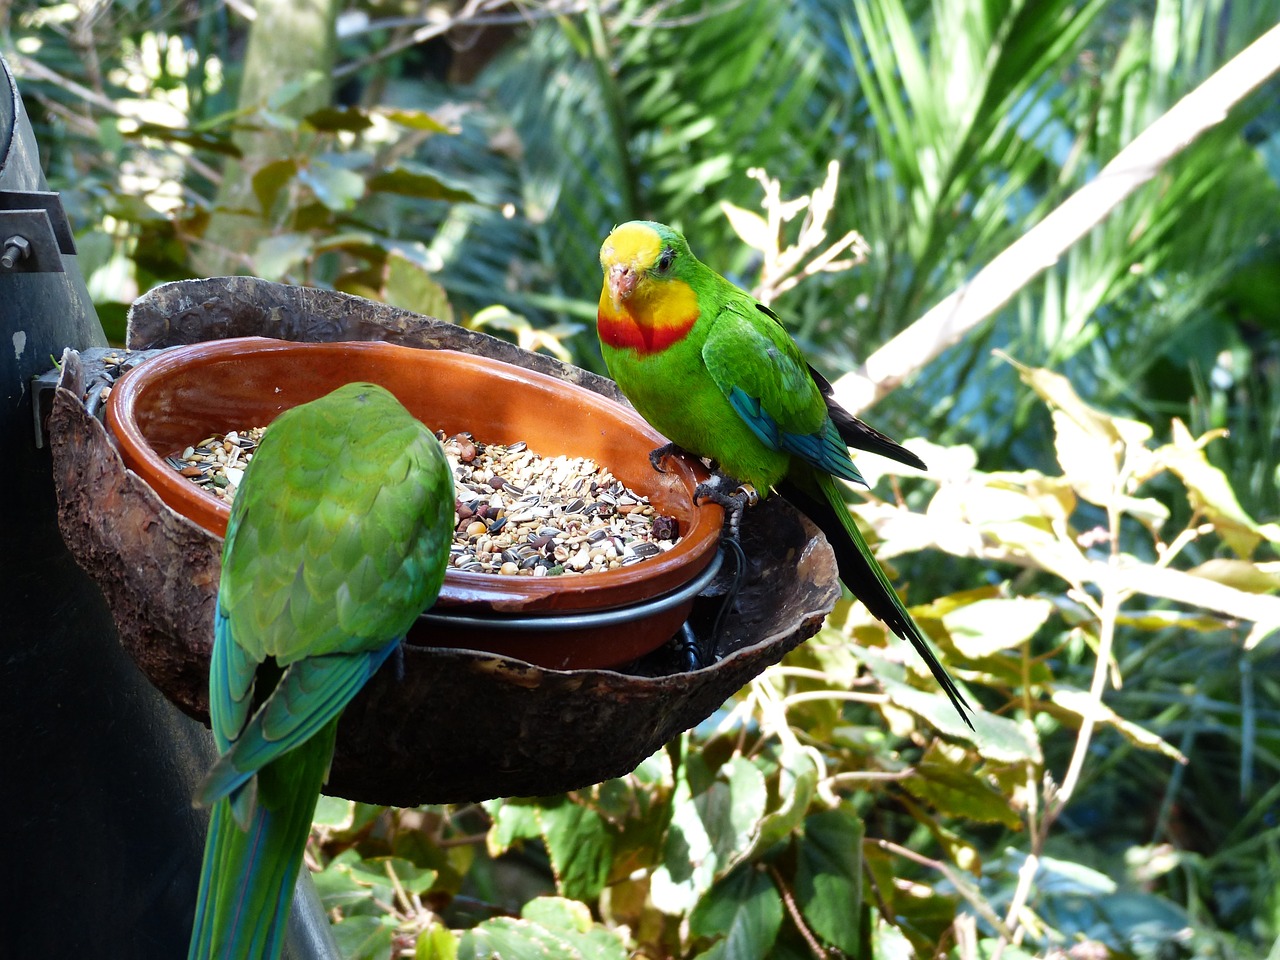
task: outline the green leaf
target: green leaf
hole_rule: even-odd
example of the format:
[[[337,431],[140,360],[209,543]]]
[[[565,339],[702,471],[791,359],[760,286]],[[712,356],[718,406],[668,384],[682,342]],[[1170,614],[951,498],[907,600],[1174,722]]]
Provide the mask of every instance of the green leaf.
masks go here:
[[[318,799],[313,819],[314,824],[335,829],[344,829],[350,827],[354,820],[354,805],[351,801],[341,798],[322,795]]]
[[[723,766],[705,791],[693,795],[688,774],[694,762],[686,763],[681,769],[672,803],[672,819],[668,831],[663,860],[651,878],[651,894],[656,905],[666,913],[682,913],[690,910],[716,878],[727,872],[750,852],[754,836],[758,833],[767,801],[767,791],[763,773],[748,760],[737,756]]]
[[[584,903],[557,897],[540,897],[528,902],[521,911],[521,916],[525,919],[539,924],[572,945],[585,960],[626,960],[631,955],[626,938],[621,932],[595,923],[590,910]]]
[[[394,123],[412,129],[429,132],[446,133],[456,133],[455,129],[439,121],[424,111],[408,109],[383,109],[378,112]]]
[[[270,217],[280,191],[298,172],[298,164],[296,158],[285,158],[266,163],[255,172],[252,178],[252,187],[264,217]]]
[[[486,921],[463,933],[458,945],[457,960],[588,960],[570,941],[538,924],[527,920],[502,917]]]
[[[539,806],[537,812],[540,828],[551,862],[559,892],[565,896],[577,899],[595,899],[606,882],[612,862],[613,840],[599,814],[566,798],[560,798],[552,803]]]
[[[283,233],[263,238],[255,246],[253,257],[256,272],[260,277],[270,280],[281,280],[296,267],[311,256],[313,249],[312,237],[304,233]]]
[[[769,955],[781,927],[783,908],[781,897],[770,878],[754,865],[743,864],[714,886],[698,904],[689,918],[690,930],[703,937],[724,936],[711,949],[699,955],[702,960],[762,960]]]
[[[494,800],[485,804],[485,808],[492,818],[492,824],[485,839],[490,857],[500,856],[521,840],[540,838],[542,834],[536,801],[526,800]]]
[[[316,131],[330,132],[339,131],[360,132],[372,126],[373,122],[370,118],[368,112],[356,106],[338,107],[329,106],[308,114],[302,119]]]
[[[345,918],[330,927],[335,942],[342,956],[348,960],[390,960],[394,933],[390,917],[359,915]]]
[[[862,821],[849,805],[845,804],[834,810],[821,811],[806,818],[802,837],[796,846],[797,866],[795,893],[804,917],[814,931],[827,942],[852,955],[858,953],[862,899],[862,859],[861,852],[864,830]]]
[[[1181,763],[1187,763],[1187,758],[1178,749],[1156,734],[1121,717],[1104,703],[1095,702],[1094,698],[1085,691],[1059,687],[1053,691],[1051,699],[1053,703],[1079,718],[1092,715],[1095,723],[1112,727],[1129,742],[1144,749],[1154,750]]]
[[[357,201],[364,195],[366,187],[364,178],[354,171],[320,160],[314,160],[297,171],[297,179],[309,187],[319,201],[328,209],[337,212],[344,212],[353,209]]]
[[[1012,808],[1008,798],[992,783],[981,775],[971,763],[958,763],[951,760],[944,751],[935,746],[929,748],[920,762],[915,765],[915,775],[904,779],[901,784],[911,795],[929,803],[944,815],[991,823],[998,823],[1012,830],[1020,830],[1023,825],[1019,816]]]
[[[458,950],[458,938],[447,926],[439,922],[432,922],[430,926],[419,934],[415,942],[413,960],[457,960]]]
[[[1172,422],[1172,443],[1155,450],[1155,457],[1179,477],[1186,487],[1192,505],[1212,520],[1216,532],[1239,557],[1248,558],[1264,537],[1263,531],[1241,506],[1225,474],[1218,468],[1210,464],[1204,453],[1204,445],[1222,432],[1215,432],[1195,439],[1181,421],[1175,418]]]
[[[474,201],[474,197],[467,191],[451,187],[442,182],[438,177],[426,172],[410,169],[402,165],[373,175],[368,181],[368,189],[377,192],[384,192],[430,200],[441,200],[453,202]]]
[[[1009,599],[983,599],[959,608],[941,617],[954,645],[964,656],[977,660],[1020,645],[1031,637],[1048,619],[1055,606],[1047,599],[1018,597]]]
[[[761,819],[758,836],[754,845],[754,851],[766,850],[774,844],[786,838],[804,819],[814,795],[817,783],[817,766],[808,752],[795,746],[789,738],[784,744],[780,765],[777,787],[780,805]]]
[[[410,311],[453,323],[453,311],[444,289],[422,265],[393,251],[387,258],[387,271],[384,292],[386,302]]]

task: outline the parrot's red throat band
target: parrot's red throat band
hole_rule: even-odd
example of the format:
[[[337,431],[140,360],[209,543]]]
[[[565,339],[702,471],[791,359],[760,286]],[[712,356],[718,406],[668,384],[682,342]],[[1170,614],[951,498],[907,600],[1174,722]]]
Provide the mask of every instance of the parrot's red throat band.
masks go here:
[[[672,322],[668,320],[659,325],[645,325],[638,322],[624,309],[616,314],[603,308],[598,312],[598,330],[601,341],[610,348],[631,349],[643,354],[657,353],[682,340],[693,327],[699,317],[696,312],[682,320]]]

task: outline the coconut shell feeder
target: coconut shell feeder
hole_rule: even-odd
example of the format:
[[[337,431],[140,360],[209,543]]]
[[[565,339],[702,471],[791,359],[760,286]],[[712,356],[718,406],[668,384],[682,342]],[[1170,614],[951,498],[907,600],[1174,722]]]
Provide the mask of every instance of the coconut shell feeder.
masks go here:
[[[745,514],[741,537],[749,565],[735,607],[723,620],[717,662],[692,670],[679,638],[705,637],[720,610],[726,576],[715,576],[693,600],[686,622],[671,642],[628,663],[605,669],[550,669],[508,656],[448,646],[428,646],[433,630],[416,628],[406,642],[400,670],[391,663],[371,680],[344,713],[326,792],[359,801],[400,806],[558,793],[623,775],[672,738],[702,721],[752,678],[816,632],[840,595],[834,555],[816,526],[776,496]],[[451,350],[497,360],[573,385],[626,405],[611,380],[458,326],[343,294],[240,277],[165,284],[136,301],[129,316],[129,351],[67,351],[47,422],[62,533],[72,553],[103,590],[128,653],[152,683],[185,713],[207,722],[207,670],[222,539],[170,508],[124,461],[101,419],[102,393],[126,370],[173,346],[252,336],[309,343],[379,341],[426,350]]]

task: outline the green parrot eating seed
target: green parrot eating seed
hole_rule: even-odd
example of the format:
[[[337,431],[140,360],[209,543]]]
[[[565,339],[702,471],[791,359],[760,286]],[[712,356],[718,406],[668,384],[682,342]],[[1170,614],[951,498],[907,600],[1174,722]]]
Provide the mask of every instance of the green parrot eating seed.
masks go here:
[[[197,791],[196,804],[212,807],[189,958],[279,958],[295,883],[317,800],[332,758],[338,719],[344,708],[395,650],[418,615],[435,601],[443,580],[451,542],[455,500],[451,472],[439,441],[383,387],[355,382],[280,415],[265,434],[233,502],[222,555],[210,676],[210,718],[220,756]]]
[[[836,478],[865,484],[850,456],[849,445],[924,469],[921,459],[845,411],[833,400],[831,384],[809,366],[776,315],[766,306],[697,260],[682,235],[665,224],[636,220],[616,227],[602,244],[600,258],[605,277],[598,308],[598,331],[605,361],[618,386],[644,418],[673,443],[652,453],[655,468],[676,449],[713,461],[722,476],[699,488],[699,494],[726,505],[728,535],[735,538],[742,509],[775,489],[811,517],[833,545],[842,581],[879,619],[914,646],[967,725],[969,705],[928,644],[871,553],[842,496]],[[718,484],[723,476],[742,486],[728,493]]]

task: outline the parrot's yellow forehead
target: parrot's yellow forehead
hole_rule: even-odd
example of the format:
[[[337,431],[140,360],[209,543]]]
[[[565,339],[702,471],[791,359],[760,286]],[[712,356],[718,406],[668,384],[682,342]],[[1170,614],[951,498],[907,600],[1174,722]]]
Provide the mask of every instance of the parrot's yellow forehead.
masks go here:
[[[607,268],[615,264],[623,264],[636,269],[644,269],[655,263],[663,250],[663,240],[657,231],[643,223],[631,222],[615,228],[603,243],[600,254],[600,259],[603,267]]]

